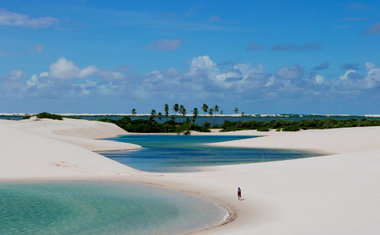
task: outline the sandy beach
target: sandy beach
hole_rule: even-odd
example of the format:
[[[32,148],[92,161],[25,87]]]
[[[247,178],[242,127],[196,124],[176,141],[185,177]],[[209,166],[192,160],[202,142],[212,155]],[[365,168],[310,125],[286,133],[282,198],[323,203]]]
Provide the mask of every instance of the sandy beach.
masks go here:
[[[246,131],[230,133],[211,133],[215,134],[231,134],[258,135],[263,137],[213,144],[218,146],[254,148],[279,148],[309,150],[331,154],[325,156],[293,160],[212,167],[203,167],[201,172],[181,173],[150,173],[138,171],[97,154],[96,151],[128,150],[133,151],[141,147],[136,145],[115,142],[99,139],[118,135],[129,134],[112,124],[81,120],[67,119],[63,121],[51,120],[31,120],[18,121],[0,121],[0,143],[1,147],[0,164],[0,181],[19,180],[58,180],[62,179],[81,180],[111,180],[141,182],[159,185],[166,188],[193,193],[220,203],[230,209],[234,221],[202,232],[202,234],[369,234],[378,234],[380,230],[379,219],[380,204],[379,195],[380,172],[378,168],[380,161],[380,127],[369,127],[320,130],[310,130],[291,133]],[[239,185],[242,189],[244,201],[238,201],[236,197],[236,189]]]

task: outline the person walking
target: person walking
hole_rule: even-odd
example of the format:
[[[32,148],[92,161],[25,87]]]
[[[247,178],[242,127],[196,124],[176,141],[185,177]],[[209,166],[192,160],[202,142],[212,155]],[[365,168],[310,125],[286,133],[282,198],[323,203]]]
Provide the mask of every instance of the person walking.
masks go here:
[[[238,196],[238,200],[239,200],[243,199],[241,197],[241,189],[242,188],[238,187],[237,196]]]

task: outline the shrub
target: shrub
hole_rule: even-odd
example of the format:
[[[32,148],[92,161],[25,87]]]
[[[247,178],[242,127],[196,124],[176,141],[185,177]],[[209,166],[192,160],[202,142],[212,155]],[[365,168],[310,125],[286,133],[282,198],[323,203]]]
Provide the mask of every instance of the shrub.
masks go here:
[[[258,130],[256,131],[265,132],[266,132],[270,130],[268,127],[260,127],[256,129]]]
[[[37,117],[38,118],[42,118],[40,119],[44,118],[58,120],[63,120],[63,117],[61,115],[53,114],[45,112],[41,112],[43,113],[40,113],[36,115]]]
[[[282,131],[297,131],[301,130],[300,126],[296,125],[289,125],[291,126],[287,126],[283,128],[282,127]]]

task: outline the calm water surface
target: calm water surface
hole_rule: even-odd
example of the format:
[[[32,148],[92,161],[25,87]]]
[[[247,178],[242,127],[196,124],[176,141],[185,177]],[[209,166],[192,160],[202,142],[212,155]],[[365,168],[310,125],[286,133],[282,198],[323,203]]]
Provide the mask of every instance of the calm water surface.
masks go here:
[[[316,156],[317,154],[308,152],[292,150],[261,149],[243,148],[230,148],[206,146],[205,143],[210,143],[250,138],[246,136],[200,136],[156,135],[126,135],[110,139],[112,140],[137,144],[143,146],[141,150],[116,153],[105,153],[104,155],[112,159],[129,166],[140,170],[156,172],[172,172],[197,171],[196,167],[205,166],[250,163],[255,162],[272,161],[292,159]]]
[[[64,182],[50,182],[48,183],[0,183],[0,234],[71,234],[177,234],[195,230],[215,225],[221,222],[226,214],[225,210],[214,203],[184,194],[144,185],[128,183]]]

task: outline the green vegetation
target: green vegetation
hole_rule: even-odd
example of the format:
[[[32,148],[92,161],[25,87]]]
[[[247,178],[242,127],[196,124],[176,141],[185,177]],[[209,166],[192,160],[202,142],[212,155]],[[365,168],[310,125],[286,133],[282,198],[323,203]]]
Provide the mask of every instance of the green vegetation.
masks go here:
[[[63,120],[63,117],[61,115],[53,114],[45,112],[41,112],[43,113],[40,113],[36,115],[38,119],[39,117],[40,119],[44,118],[51,119],[59,120]]]
[[[221,127],[223,132],[224,131],[249,130],[268,131],[271,129],[275,129],[278,131],[296,131],[310,129],[325,129],[336,128],[355,127],[376,126],[380,126],[380,120],[372,119],[373,120],[363,119],[350,119],[346,120],[326,119],[321,120],[317,119],[312,120],[303,120],[299,121],[291,120],[290,121],[284,120],[257,121],[253,120],[245,121],[239,121],[235,122],[225,121]]]
[[[167,121],[163,123],[159,123],[154,120],[154,118],[150,118],[147,120],[141,119],[133,120],[129,117],[125,116],[123,118],[116,120],[105,118],[97,120],[100,121],[114,123],[123,129],[129,132],[146,133],[179,133],[190,134],[191,130],[203,132],[209,132],[209,123],[199,126],[195,124],[190,122],[188,118],[185,122],[178,123],[173,120]]]
[[[22,118],[22,120],[29,119],[33,116],[29,115],[24,115]]]

